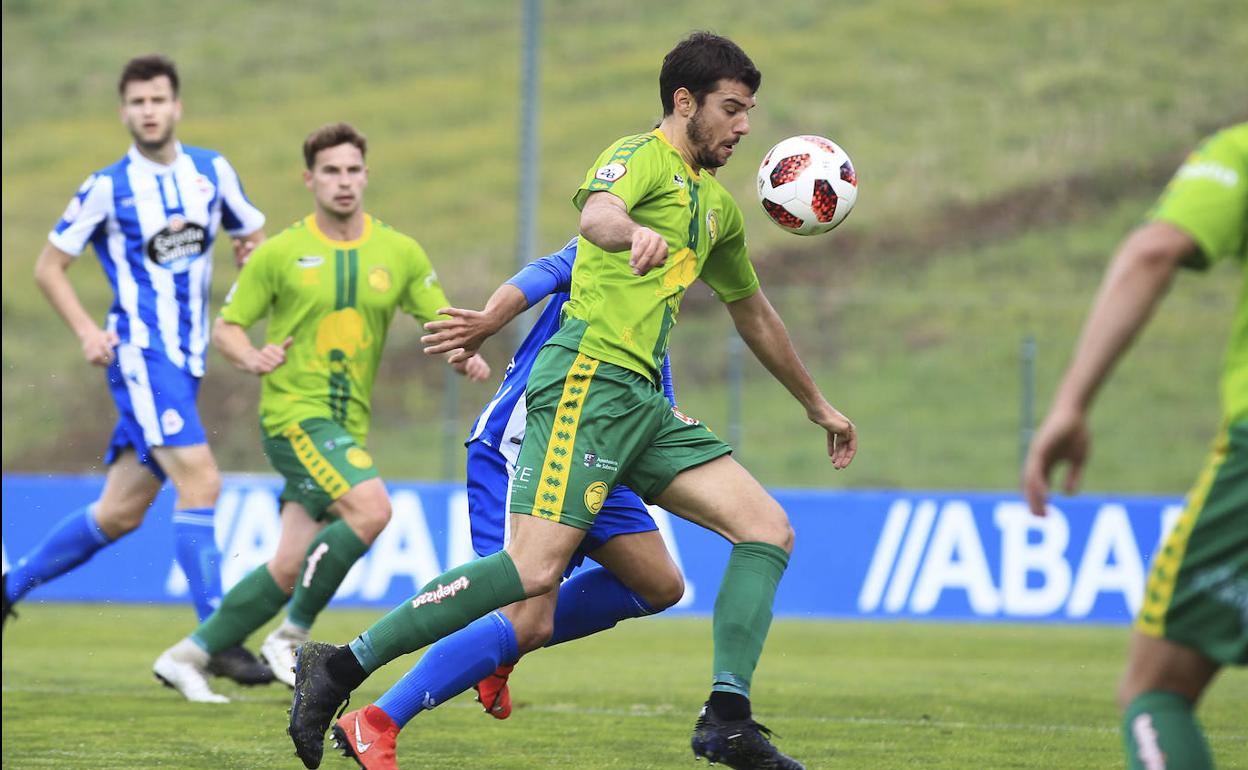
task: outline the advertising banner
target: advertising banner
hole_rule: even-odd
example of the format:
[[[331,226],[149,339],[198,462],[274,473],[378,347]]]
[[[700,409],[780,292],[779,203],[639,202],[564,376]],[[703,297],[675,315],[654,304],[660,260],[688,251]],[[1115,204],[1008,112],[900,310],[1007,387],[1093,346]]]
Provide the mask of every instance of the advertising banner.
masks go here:
[[[776,615],[789,617],[1127,623],[1139,607],[1150,557],[1183,511],[1178,497],[1090,496],[1056,499],[1046,518],[1033,518],[1015,493],[814,491],[781,489],[771,491],[787,511],[797,534],[793,557],[776,596]],[[469,536],[467,498],[461,483],[390,483],[394,518],[367,555],[352,569],[335,598],[335,606],[393,607],[446,569],[474,558]],[[164,489],[140,529],[103,549],[78,569],[32,591],[24,601],[187,602],[186,580],[173,559],[172,488]],[[223,582],[227,588],[270,557],[280,536],[277,477],[227,474],[216,514],[216,534],[223,551]],[[60,519],[99,497],[103,477],[7,476],[3,479],[3,569],[35,546]],[[686,577],[687,591],[675,611],[709,614],[731,546],[720,537],[652,507],[666,543]]]

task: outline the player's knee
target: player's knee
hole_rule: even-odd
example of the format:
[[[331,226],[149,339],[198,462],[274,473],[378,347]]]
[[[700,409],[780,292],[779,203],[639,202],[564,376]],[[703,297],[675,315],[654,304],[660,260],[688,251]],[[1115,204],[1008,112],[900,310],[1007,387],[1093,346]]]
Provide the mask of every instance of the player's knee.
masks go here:
[[[183,469],[179,473],[171,474],[171,479],[177,492],[180,504],[186,507],[203,508],[214,507],[220,494],[222,483],[220,474],[215,465],[206,464]]]
[[[557,565],[537,564],[520,562],[515,565],[527,595],[531,597],[543,595],[559,589],[563,577],[562,571]]]
[[[303,564],[303,557],[298,554],[278,552],[267,564],[268,569],[276,585],[287,594],[293,593],[297,581]]]
[[[517,648],[520,653],[525,654],[542,647],[552,638],[554,629],[553,618],[543,618],[528,621],[520,627],[513,627],[516,635]]]
[[[654,612],[660,612],[673,606],[683,598],[685,590],[684,578],[674,566],[668,573],[638,594]]]
[[[342,497],[336,505],[336,513],[345,520],[354,533],[365,543],[371,545],[386,527],[392,516],[392,509],[388,496],[384,493]]]
[[[111,539],[116,539],[133,531],[141,525],[145,517],[147,506],[131,505],[112,505],[98,504],[95,510],[96,525]]]

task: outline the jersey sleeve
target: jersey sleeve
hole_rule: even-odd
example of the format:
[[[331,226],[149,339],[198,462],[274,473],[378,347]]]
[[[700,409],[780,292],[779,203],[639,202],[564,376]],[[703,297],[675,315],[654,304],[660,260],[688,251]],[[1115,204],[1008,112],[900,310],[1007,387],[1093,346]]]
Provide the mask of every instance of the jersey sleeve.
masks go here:
[[[1153,221],[1169,222],[1191,236],[1200,249],[1200,256],[1187,266],[1202,269],[1221,259],[1241,255],[1248,232],[1248,123],[1214,134],[1189,156],[1168,184],[1149,217]]]
[[[400,299],[400,307],[422,323],[448,316],[438,314],[439,309],[451,306],[439,282],[436,272],[423,248],[413,241],[411,245],[411,270],[407,284]]]
[[[529,306],[532,307],[550,294],[570,291],[572,270],[576,254],[578,238],[574,238],[560,251],[535,260],[527,265],[506,282],[514,286],[523,293]]]
[[[213,161],[217,174],[222,203],[222,224],[227,233],[232,236],[246,236],[258,230],[265,224],[265,215],[252,204],[245,194],[239,177],[227,159],[218,155]]]
[[[278,290],[273,278],[273,256],[279,240],[267,240],[253,251],[226,297],[219,316],[227,322],[248,328],[267,315]]]
[[[723,210],[724,214],[723,232],[719,240],[713,247],[700,276],[722,302],[728,303],[747,298],[757,292],[760,285],[746,246],[743,217],[739,208],[729,199]]]
[[[108,218],[112,212],[112,178],[105,175],[93,175],[85,180],[68,204],[60,219],[48,235],[49,242],[58,249],[74,257],[80,256],[92,238],[100,228],[105,227]]]
[[[646,199],[665,178],[658,150],[661,141],[651,134],[622,139],[604,151],[587,173],[585,180],[574,196],[573,202],[577,209],[583,208],[585,202],[592,193],[604,191],[612,193],[624,201],[627,210],[631,211],[637,204]]]

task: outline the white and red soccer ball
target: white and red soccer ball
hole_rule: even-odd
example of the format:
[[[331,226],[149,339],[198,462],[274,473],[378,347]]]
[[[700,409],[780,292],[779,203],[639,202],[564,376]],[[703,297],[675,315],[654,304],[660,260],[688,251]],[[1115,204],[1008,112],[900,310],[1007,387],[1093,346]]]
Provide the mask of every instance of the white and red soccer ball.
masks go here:
[[[842,148],[824,137],[812,135],[801,135],[782,140],[767,153],[758,171],[758,193],[761,204],[773,222],[783,229],[799,235],[811,235],[827,232],[841,223],[853,208],[857,193],[857,177],[851,160]]]

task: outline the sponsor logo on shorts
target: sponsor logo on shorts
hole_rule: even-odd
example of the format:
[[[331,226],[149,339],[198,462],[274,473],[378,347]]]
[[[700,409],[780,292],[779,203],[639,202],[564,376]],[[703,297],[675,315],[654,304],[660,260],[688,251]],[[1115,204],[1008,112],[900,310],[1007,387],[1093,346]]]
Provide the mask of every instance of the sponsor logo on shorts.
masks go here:
[[[587,509],[591,514],[597,514],[601,509],[609,491],[607,485],[603,482],[597,481],[587,487],[584,494],[584,502]]]
[[[601,457],[594,452],[585,452],[583,459],[583,463],[586,468],[595,468],[612,472],[618,470],[618,461],[611,459]]]
[[[371,456],[364,450],[358,447],[350,447],[346,453],[346,459],[349,464],[358,469],[364,469],[372,466],[373,462]]]
[[[595,174],[595,179],[601,181],[611,183],[623,177],[627,173],[627,169],[625,165],[621,163],[610,163],[599,168]]]
[[[427,591],[415,597],[410,604],[414,609],[430,603],[440,604],[442,600],[453,597],[459,592],[469,588],[470,582],[466,576],[460,576],[447,585],[439,584],[433,590]]]
[[[688,416],[678,409],[677,407],[673,406],[671,410],[674,416],[686,424],[692,426],[696,426],[700,424],[700,421],[694,418]]]
[[[184,420],[176,409],[169,408],[164,411],[161,416],[161,422],[162,430],[165,435],[171,435],[179,433],[183,428],[185,424]]]

